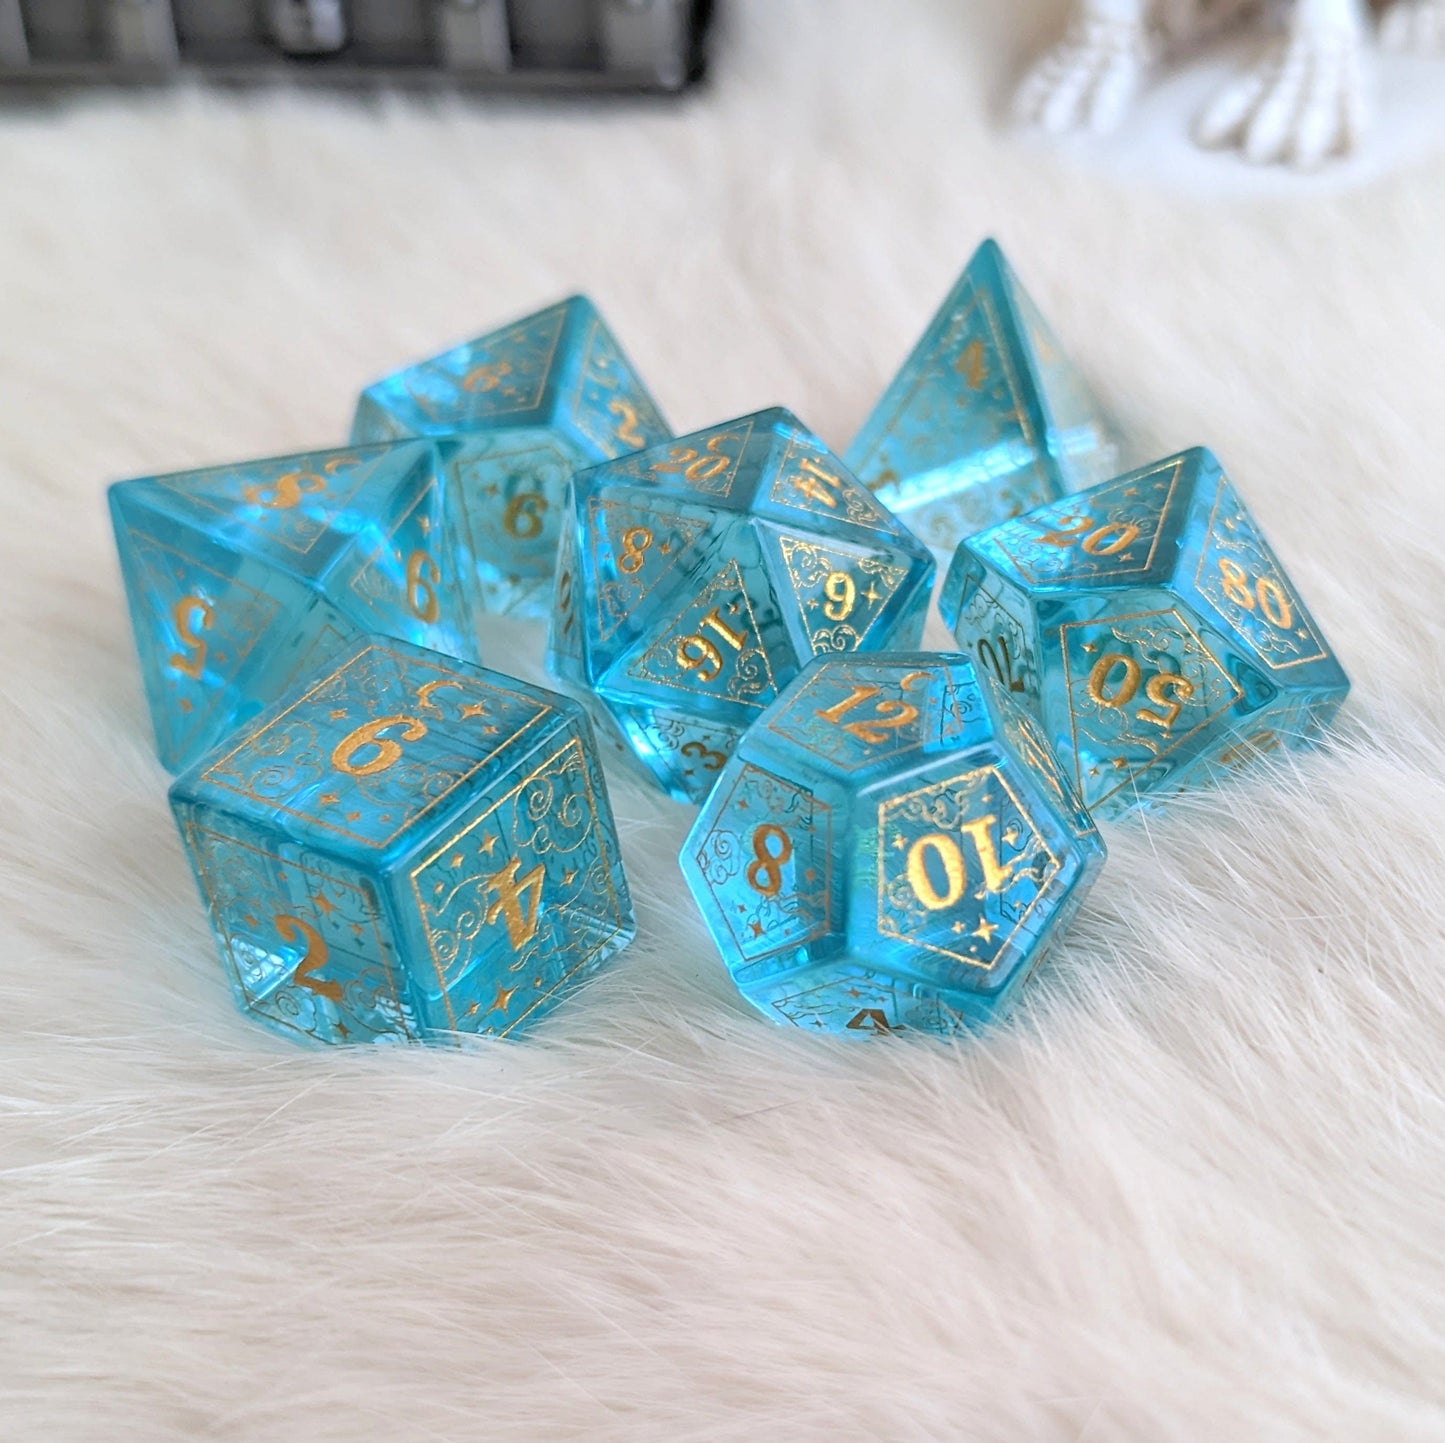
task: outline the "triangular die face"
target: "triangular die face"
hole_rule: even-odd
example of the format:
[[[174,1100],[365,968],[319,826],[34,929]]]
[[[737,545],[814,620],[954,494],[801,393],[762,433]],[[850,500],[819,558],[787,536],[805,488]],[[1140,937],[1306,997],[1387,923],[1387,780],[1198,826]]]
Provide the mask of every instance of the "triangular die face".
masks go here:
[[[436,357],[403,370],[368,388],[366,394],[410,429],[428,435],[504,422],[521,424],[543,408],[558,360],[564,332],[573,302],[567,300]]]
[[[233,701],[233,683],[281,612],[280,600],[144,532],[131,530],[121,538],[120,548],[161,762],[172,770],[180,767],[216,727],[226,724]]]
[[[1102,483],[1117,475],[1120,452],[1119,438],[1080,371],[1067,358],[1044,317],[1010,268],[999,259],[1012,295],[1018,323],[1034,365],[1050,437],[1050,449],[1060,469],[1066,490],[1074,491]]]
[[[1174,539],[1187,513],[1197,473],[1197,452],[1172,457],[1084,493],[1075,494],[984,533],[971,545],[1029,585],[1110,586],[1166,582],[1174,568]]]
[[[393,492],[348,557],[345,571],[334,570],[328,578],[328,596],[361,630],[377,632],[473,661],[477,656],[475,636],[454,550],[446,527],[441,484],[433,466],[418,472],[412,483]]]
[[[760,496],[760,510],[801,517],[814,524],[820,521],[854,526],[891,536],[900,534],[899,523],[818,438],[798,428],[787,428],[781,449],[769,465],[771,474]]]
[[[593,473],[597,484],[607,485],[639,481],[724,506],[747,494],[747,482],[755,475],[767,442],[766,432],[755,438],[757,417],[749,416],[728,424],[680,437],[618,459]]]
[[[654,497],[632,496],[628,497],[591,497],[587,503],[587,540],[595,599],[594,633],[599,641],[606,642],[631,623],[636,627],[639,608],[674,572],[679,561],[709,528],[712,516],[706,511]]]
[[[697,594],[660,629],[654,641],[625,667],[629,678],[688,697],[694,705],[699,698],[761,710],[776,694],[777,688],[771,660],[760,634],[760,622],[773,623],[771,597],[754,602],[745,586],[739,561],[730,558],[707,580]]]
[[[335,524],[381,469],[395,469],[398,480],[423,454],[418,444],[402,448],[354,448],[263,459],[123,484],[158,488],[193,510],[200,525],[220,529],[239,548],[268,551],[290,569],[305,575],[324,569],[336,547],[350,544],[345,530],[329,536]]]
[[[985,246],[973,258],[844,457],[859,479],[892,506],[923,501],[936,490],[956,490],[978,480],[1018,474],[1030,479],[1030,496],[1058,494],[1043,448],[1043,415],[1012,305],[995,262],[996,248]]]
[[[706,799],[741,738],[742,727],[657,705],[631,703],[609,696],[608,703],[636,753],[628,753],[644,763],[672,796],[700,805]]]
[[[1331,655],[1325,640],[1251,516],[1227,478],[1216,468],[1213,484],[1199,500],[1209,508],[1199,557],[1187,578],[1204,601],[1245,641],[1263,664],[1284,684],[1290,684],[1292,668],[1326,661]]]
[[[908,569],[889,555],[779,532],[762,527],[764,551],[772,560],[772,568],[795,601],[808,654],[856,651],[869,640],[908,577]]]
[[[668,426],[605,322],[593,311],[582,344],[575,383],[569,385],[571,419],[576,428],[594,450],[596,456],[607,460],[665,442],[670,434]]]

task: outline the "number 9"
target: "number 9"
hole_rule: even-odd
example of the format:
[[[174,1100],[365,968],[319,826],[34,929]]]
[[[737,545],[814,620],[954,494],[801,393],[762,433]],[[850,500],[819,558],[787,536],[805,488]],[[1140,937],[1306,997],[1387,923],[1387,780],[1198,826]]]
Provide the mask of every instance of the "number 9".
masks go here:
[[[827,603],[824,608],[824,613],[830,620],[844,621],[852,614],[856,601],[856,585],[851,575],[844,571],[833,571],[828,574],[823,589]]]

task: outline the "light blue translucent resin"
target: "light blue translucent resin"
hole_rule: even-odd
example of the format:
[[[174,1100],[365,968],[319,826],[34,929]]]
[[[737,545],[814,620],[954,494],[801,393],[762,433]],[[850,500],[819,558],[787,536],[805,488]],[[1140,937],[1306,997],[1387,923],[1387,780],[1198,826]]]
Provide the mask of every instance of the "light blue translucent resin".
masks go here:
[[[954,558],[940,599],[943,615],[964,650],[975,657],[1040,720],[1087,805],[1099,816],[1115,816],[1141,803],[1158,804],[1181,790],[1218,780],[1264,754],[1315,740],[1349,691],[1348,679],[1232,484],[1209,451],[1195,448],[993,528],[964,541]]]
[[[456,519],[481,610],[542,617],[549,611],[565,491],[573,471],[666,440],[671,433],[640,379],[591,301],[578,295],[436,357],[401,370],[365,389],[358,403],[351,437],[360,442],[420,435],[454,437],[457,445],[448,457]]]
[[[223,965],[242,1009],[281,1033],[328,1042],[422,1041],[455,1033],[506,1034],[538,1018],[630,941],[635,929],[612,817],[588,719],[575,701],[393,640],[373,638],[350,647],[309,683],[276,703],[185,772],[172,786],[171,804],[215,933]]]
[[[856,1037],[907,1029],[950,1034],[1001,1015],[1066,925],[1105,860],[1104,846],[1031,717],[1004,694],[980,683],[969,660],[956,654],[897,654],[820,658],[788,686],[745,735],[691,830],[680,859],[683,871],[730,974],[743,995],[772,1021]]]
[[[577,475],[562,543],[548,658],[553,674],[595,702],[660,784],[678,799],[701,801],[745,729],[814,655],[918,645],[935,570],[930,553],[786,410],[765,410]]]
[[[946,563],[960,540],[972,533],[1118,473],[1119,445],[1115,430],[993,241],[983,242],[844,456],[854,473]]]
[[[344,646],[364,633],[381,633],[474,661],[478,655],[470,589],[464,585],[459,538],[450,520],[443,446],[418,441],[315,452],[116,483],[109,491],[110,509],[160,760],[176,771]]]

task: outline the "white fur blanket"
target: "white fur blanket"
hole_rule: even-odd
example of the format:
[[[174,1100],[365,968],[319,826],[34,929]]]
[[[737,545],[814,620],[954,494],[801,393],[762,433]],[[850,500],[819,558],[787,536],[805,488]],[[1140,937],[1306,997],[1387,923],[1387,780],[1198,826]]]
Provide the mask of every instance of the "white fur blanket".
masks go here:
[[[1430,1440],[1445,1438],[1445,413],[1445,156],[1355,189],[1203,200],[998,134],[993,119],[1024,57],[1058,21],[1048,2],[734,0],[711,89],[677,105],[208,94],[99,94],[0,114],[0,595],[5,682],[0,725],[0,1436],[23,1443],[513,1440],[1044,1440]],[[580,288],[598,300],[679,430],[782,401],[841,448],[979,238],[993,232],[1146,456],[1202,441],[1218,449],[1356,680],[1338,748],[1154,822],[1110,827],[1111,862],[1075,932],[1011,1025],[958,1048],[905,1037],[847,1046],[768,1027],[733,996],[674,868],[689,811],[627,784],[614,789],[642,935],[609,973],[526,1040],[460,1051],[301,1051],[234,1014],[168,814],[151,746],[101,497],[107,479],[340,440],[356,388],[382,371]],[[492,642],[490,661],[536,676],[539,632],[516,626]]]

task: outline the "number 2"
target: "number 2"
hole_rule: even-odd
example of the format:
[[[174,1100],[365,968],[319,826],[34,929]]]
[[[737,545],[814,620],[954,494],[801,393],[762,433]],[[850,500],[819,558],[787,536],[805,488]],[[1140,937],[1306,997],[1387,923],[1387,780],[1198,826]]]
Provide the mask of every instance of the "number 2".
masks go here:
[[[212,606],[200,596],[188,595],[179,600],[172,609],[172,618],[180,641],[190,654],[171,653],[168,663],[176,670],[187,676],[198,680],[202,677],[208,649],[207,643],[196,633],[209,627],[213,614]]]
[[[291,944],[304,942],[305,950],[291,977],[291,983],[339,1004],[344,996],[342,986],[338,981],[322,979],[313,975],[329,961],[329,948],[324,939],[309,922],[288,914],[279,914],[274,917],[274,926],[284,942]]]

